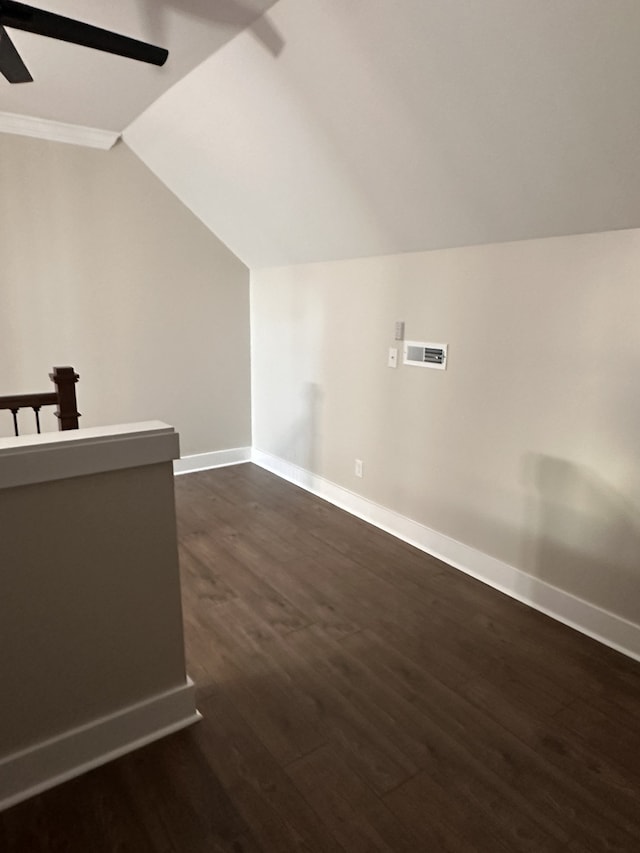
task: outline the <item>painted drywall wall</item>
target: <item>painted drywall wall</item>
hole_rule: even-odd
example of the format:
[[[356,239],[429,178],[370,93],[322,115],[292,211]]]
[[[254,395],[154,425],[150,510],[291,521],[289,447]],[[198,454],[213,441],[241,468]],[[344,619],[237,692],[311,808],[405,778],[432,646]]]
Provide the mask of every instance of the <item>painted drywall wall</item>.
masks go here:
[[[0,678],[3,700],[0,704],[0,759],[66,731],[185,684],[185,672],[172,472],[170,461],[0,490],[1,535],[0,540],[1,639],[4,652],[0,660]]]
[[[640,399],[637,388],[640,365],[640,230],[624,231],[252,271],[251,304],[253,365],[254,447],[288,461],[629,620],[640,624],[640,457]],[[386,367],[396,319],[406,321],[406,339],[449,343],[447,371],[405,366]],[[364,478],[354,475],[354,459],[364,461]]]
[[[78,391],[82,427],[157,419],[173,424],[180,432],[183,455],[250,445],[250,396],[248,302],[249,280],[247,268],[174,197],[123,143],[108,151],[97,151],[70,145],[0,134],[0,394],[50,390],[48,373],[53,365],[73,365],[81,375]],[[0,436],[11,432],[11,415],[0,413]],[[52,414],[42,416],[47,429],[58,428]],[[29,412],[23,419],[23,430],[33,429]]]
[[[124,137],[141,158],[250,268],[358,257],[640,226],[640,149],[637,144],[637,83],[640,73],[640,3],[634,0],[564,0],[560,3],[537,3],[530,0],[321,0],[280,0],[259,20],[279,36],[283,48],[274,53],[252,27],[236,37],[161,97],[125,131]]]

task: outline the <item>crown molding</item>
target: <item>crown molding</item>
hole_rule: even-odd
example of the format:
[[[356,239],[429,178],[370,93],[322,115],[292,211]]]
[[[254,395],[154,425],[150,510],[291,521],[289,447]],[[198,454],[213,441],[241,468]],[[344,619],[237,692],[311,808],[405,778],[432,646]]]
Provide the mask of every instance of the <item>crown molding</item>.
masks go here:
[[[107,150],[113,146],[120,136],[119,132],[87,127],[40,118],[4,112],[0,112],[0,131],[25,136]]]

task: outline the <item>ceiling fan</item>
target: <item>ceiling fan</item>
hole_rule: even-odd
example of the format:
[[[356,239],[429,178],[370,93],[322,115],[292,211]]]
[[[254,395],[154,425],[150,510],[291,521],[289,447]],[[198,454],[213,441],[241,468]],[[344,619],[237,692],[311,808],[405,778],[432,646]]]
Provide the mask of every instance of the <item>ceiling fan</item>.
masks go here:
[[[39,9],[11,0],[0,0],[0,73],[11,83],[31,82],[33,79],[6,31],[5,26],[111,53],[160,66],[164,64],[168,56],[168,50],[69,18]]]

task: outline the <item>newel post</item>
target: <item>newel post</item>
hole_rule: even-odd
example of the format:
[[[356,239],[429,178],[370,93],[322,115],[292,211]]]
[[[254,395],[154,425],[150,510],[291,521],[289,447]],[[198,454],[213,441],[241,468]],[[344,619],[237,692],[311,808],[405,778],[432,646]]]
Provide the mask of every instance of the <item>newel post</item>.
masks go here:
[[[59,421],[59,430],[78,429],[78,419],[81,415],[77,410],[75,384],[79,378],[73,367],[67,366],[63,367],[54,367],[50,377],[56,386],[58,402],[58,408],[55,413]]]

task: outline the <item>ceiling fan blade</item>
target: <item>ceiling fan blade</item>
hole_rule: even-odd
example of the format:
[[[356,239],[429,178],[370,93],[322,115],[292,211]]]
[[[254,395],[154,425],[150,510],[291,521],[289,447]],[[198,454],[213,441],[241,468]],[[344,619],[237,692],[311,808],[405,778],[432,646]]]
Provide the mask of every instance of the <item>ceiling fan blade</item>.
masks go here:
[[[10,0],[0,0],[0,24],[5,26],[107,52],[156,65],[163,65],[169,55],[167,50],[107,30]]]
[[[0,73],[11,83],[16,83],[31,82],[33,79],[27,68],[22,60],[9,36],[0,24]]]

